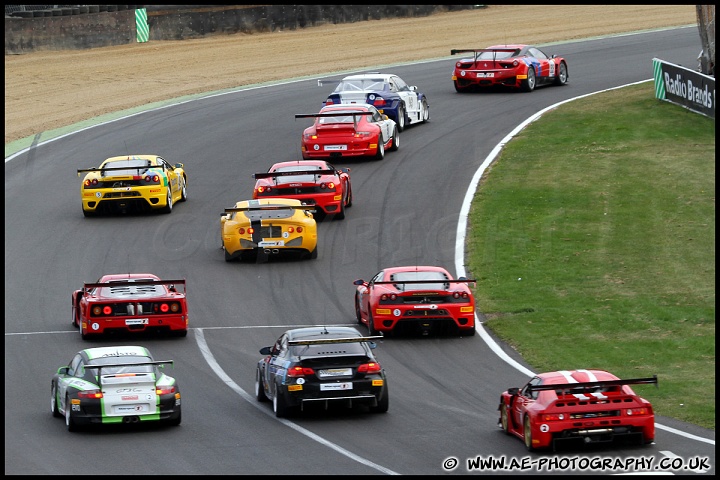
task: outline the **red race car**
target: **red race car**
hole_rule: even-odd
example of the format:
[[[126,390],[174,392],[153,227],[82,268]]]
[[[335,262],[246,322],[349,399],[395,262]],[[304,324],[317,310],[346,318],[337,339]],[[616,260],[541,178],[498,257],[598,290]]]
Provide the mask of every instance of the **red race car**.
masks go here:
[[[451,55],[466,53],[473,53],[472,57],[458,60],[455,64],[452,76],[455,89],[459,93],[478,90],[487,87],[502,86],[514,88],[527,92],[534,90],[537,86],[549,84],[558,85],[565,85],[568,80],[568,70],[567,63],[564,58],[555,55],[549,56],[533,45],[513,44],[509,45],[497,45],[482,49],[451,49]]]
[[[312,205],[325,214],[337,219],[345,219],[345,208],[352,206],[352,190],[349,168],[337,168],[323,160],[304,160],[300,161],[286,161],[273,164],[267,172],[253,174],[256,181],[253,193],[253,199],[274,197],[293,198],[300,200],[304,205]]]
[[[470,336],[475,335],[475,299],[468,285],[476,281],[461,277],[455,280],[446,269],[436,266],[400,266],[383,269],[368,281],[360,279],[355,281],[355,310],[358,323],[366,325],[371,336],[379,333],[390,334],[394,332],[419,333],[426,335],[433,333],[450,333]]]
[[[628,385],[641,384],[657,384],[657,376],[622,380],[612,374],[602,370],[559,371],[540,374],[534,377],[522,388],[511,388],[501,394],[499,408],[500,413],[499,426],[507,433],[523,439],[528,450],[555,449],[558,442],[574,440],[589,443],[611,442],[615,439],[634,437],[642,444],[651,444],[655,438],[654,415],[652,405],[633,391]]]
[[[189,322],[186,299],[186,280],[162,280],[155,275],[146,273],[104,275],[95,283],[85,283],[82,289],[74,291],[72,295],[72,324],[78,328],[83,339],[113,333],[157,332],[169,333],[179,336],[186,336]]]
[[[302,159],[327,159],[357,157],[371,157],[380,161],[384,158],[386,150],[395,151],[399,149],[399,130],[395,122],[386,115],[381,114],[374,106],[367,104],[337,104],[323,107],[318,114],[296,114],[295,118],[314,118],[314,124],[303,131],[301,142]]]

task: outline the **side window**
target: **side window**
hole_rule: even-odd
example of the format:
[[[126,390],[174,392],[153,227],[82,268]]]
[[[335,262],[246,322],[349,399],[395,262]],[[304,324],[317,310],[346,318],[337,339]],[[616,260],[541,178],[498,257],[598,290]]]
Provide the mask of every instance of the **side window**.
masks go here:
[[[395,77],[394,80],[396,86],[398,91],[408,91],[409,89],[408,85],[401,79],[399,77]]]
[[[535,48],[531,48],[530,50],[529,48],[529,54],[534,57],[540,59],[546,59],[547,57],[543,52]]]
[[[389,83],[390,91],[395,92],[399,91],[395,83],[391,80]]]
[[[289,352],[288,347],[288,343],[287,336],[283,335],[279,340],[279,346],[278,357],[282,357],[283,358],[287,357]]]
[[[76,372],[81,361],[81,357],[80,355],[76,355],[72,360],[69,366],[68,375],[75,376],[76,376]]]
[[[537,391],[533,391],[529,388],[532,386],[541,385],[541,380],[537,377],[533,377],[526,385],[522,390],[521,395],[527,398],[535,400],[538,398],[539,392]]]

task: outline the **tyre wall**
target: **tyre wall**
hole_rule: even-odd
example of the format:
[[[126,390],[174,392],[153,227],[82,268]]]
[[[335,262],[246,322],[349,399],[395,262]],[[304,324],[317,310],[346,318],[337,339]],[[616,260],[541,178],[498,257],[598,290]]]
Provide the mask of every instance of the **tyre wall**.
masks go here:
[[[441,12],[477,8],[477,5],[269,5],[262,6],[234,5],[163,5],[143,6],[104,5],[100,6],[78,6],[40,10],[24,9],[5,16],[5,55],[23,54],[41,50],[62,50],[85,49],[128,44],[137,42],[137,34],[135,10],[142,8],[146,9],[150,41],[195,39],[213,35],[266,32],[290,29],[306,28],[329,23],[334,24],[391,18],[425,16]]]

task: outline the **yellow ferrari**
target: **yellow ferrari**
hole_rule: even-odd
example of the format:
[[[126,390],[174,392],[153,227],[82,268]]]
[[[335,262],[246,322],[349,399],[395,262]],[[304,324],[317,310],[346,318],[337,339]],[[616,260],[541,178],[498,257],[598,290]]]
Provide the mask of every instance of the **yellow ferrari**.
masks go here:
[[[81,189],[82,208],[84,216],[92,216],[99,213],[125,213],[131,211],[145,211],[158,210],[163,213],[171,213],[175,202],[187,200],[187,180],[183,163],[171,164],[158,155],[128,155],[108,158],[98,167],[77,170],[78,176],[85,174]]]
[[[285,198],[268,198],[264,199],[238,201],[233,208],[226,208],[220,219],[224,253],[226,261],[267,258],[283,253],[295,253],[304,258],[317,259],[317,226],[313,214],[315,210],[310,206],[302,204],[300,200]]]

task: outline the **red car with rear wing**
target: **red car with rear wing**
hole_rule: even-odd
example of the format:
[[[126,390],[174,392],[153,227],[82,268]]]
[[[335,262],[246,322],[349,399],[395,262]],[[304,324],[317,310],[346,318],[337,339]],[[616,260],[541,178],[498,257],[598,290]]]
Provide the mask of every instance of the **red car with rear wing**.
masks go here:
[[[272,197],[294,198],[299,200],[306,205],[312,205],[326,215],[330,215],[336,219],[345,219],[345,208],[352,206],[352,191],[349,168],[337,168],[323,160],[294,161],[278,162],[271,166],[268,172],[256,173],[252,176],[257,180],[253,192],[253,199]]]
[[[315,118],[313,125],[304,129],[301,140],[301,150],[303,159],[328,159],[354,157],[371,157],[377,160],[383,160],[386,150],[396,151],[399,147],[399,130],[395,122],[386,115],[380,114],[374,106],[366,104],[341,104],[322,107],[319,113],[311,114],[296,114],[294,118]]]
[[[395,332],[418,332],[424,335],[431,333],[446,334],[475,335],[475,302],[473,294],[468,285],[476,281],[462,277],[455,280],[445,268],[436,266],[404,266],[387,268],[376,274],[370,281],[356,280],[355,309],[358,324],[366,325],[371,335],[379,333],[388,334]]]
[[[636,394],[628,385],[643,384],[657,384],[657,375],[649,378],[620,379],[605,370],[579,370],[550,372],[536,375],[523,388],[511,388],[501,394],[499,408],[500,413],[499,426],[507,433],[523,440],[528,450],[555,449],[558,442],[577,441],[587,444],[594,443],[608,443],[620,438],[633,438],[641,444],[651,444],[655,437],[654,412],[650,402]]]
[[[568,80],[568,70],[567,63],[564,58],[555,55],[549,56],[535,46],[519,44],[497,45],[482,49],[451,49],[451,55],[463,53],[473,53],[472,57],[459,60],[455,63],[452,78],[456,92],[476,91],[488,87],[510,87],[526,92],[534,90],[537,86],[550,84],[557,85],[565,85]]]
[[[82,289],[74,291],[72,295],[72,324],[78,328],[83,339],[106,334],[121,333],[138,333],[142,332],[167,333],[183,337],[187,335],[189,319],[186,298],[186,280],[163,280],[152,274],[116,274],[103,276],[95,283],[85,283]]]

